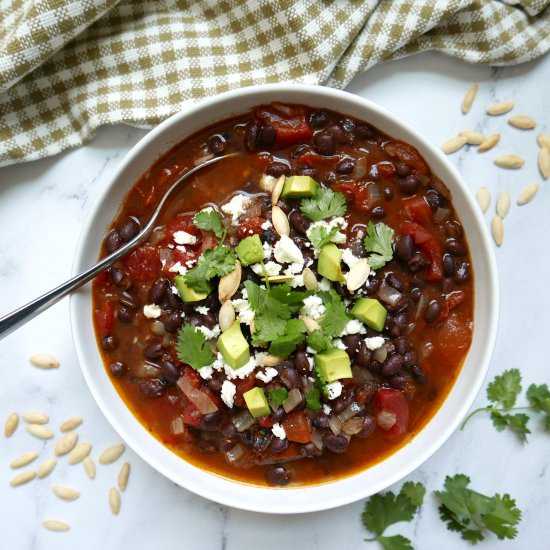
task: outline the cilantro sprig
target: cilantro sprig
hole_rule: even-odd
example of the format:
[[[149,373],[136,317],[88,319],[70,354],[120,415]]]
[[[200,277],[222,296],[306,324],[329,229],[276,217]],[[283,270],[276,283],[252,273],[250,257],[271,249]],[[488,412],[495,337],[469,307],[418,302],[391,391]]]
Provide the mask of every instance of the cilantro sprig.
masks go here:
[[[388,527],[397,523],[412,520],[423,502],[426,490],[422,483],[406,482],[401,488],[400,492],[396,495],[391,491],[373,496],[366,502],[362,516],[362,522],[366,529],[372,532],[374,536],[364,540],[379,542],[385,550],[414,550],[411,541],[402,535],[384,536],[385,531]]]
[[[300,207],[303,214],[314,222],[319,221],[334,216],[343,216],[347,210],[347,204],[345,196],[339,192],[335,192],[327,188],[319,187],[314,196],[310,198],[302,199]]]
[[[334,237],[338,232],[340,228],[336,225],[329,228],[325,225],[314,225],[308,232],[308,237],[315,249],[319,250],[326,244],[330,243]]]
[[[441,502],[439,509],[440,517],[446,524],[449,530],[459,532],[462,538],[474,545],[484,540],[488,531],[493,533],[500,539],[513,539],[517,534],[517,526],[521,519],[521,512],[516,506],[516,502],[507,494],[502,495],[496,494],[492,497],[481,494],[469,488],[470,478],[462,474],[458,474],[452,477],[446,477],[443,491],[434,491],[435,495]]]
[[[206,231],[211,231],[221,240],[222,244],[225,239],[227,232],[223,227],[221,215],[213,210],[202,210],[195,214],[193,221],[196,227]]]
[[[288,396],[288,390],[284,388],[278,388],[272,390],[268,392],[268,400],[273,410],[275,411],[287,400]]]
[[[522,391],[522,378],[519,369],[510,369],[496,376],[488,386],[486,392],[490,405],[473,410],[466,418],[461,426],[462,430],[472,417],[481,412],[489,412],[493,425],[500,432],[507,428],[514,432],[524,444],[527,440],[527,435],[531,433],[528,425],[530,418],[525,412],[511,414],[512,411],[527,411],[543,413],[545,430],[550,431],[550,391],[547,384],[536,385],[531,383],[526,393],[527,400],[530,405],[518,407],[515,406],[518,397]]]
[[[236,261],[236,256],[234,251],[226,245],[219,244],[212,249],[206,250],[203,255],[199,258],[197,265],[185,273],[185,282],[187,286],[198,292],[209,293],[210,287],[208,281],[216,277],[221,277],[229,273],[235,269]]]
[[[316,293],[322,300],[326,308],[325,313],[319,322],[319,328],[312,332],[308,338],[308,345],[319,352],[332,348],[332,339],[340,335],[350,318],[346,311],[346,305],[342,299],[334,289],[329,290]]]
[[[364,247],[366,252],[369,253],[368,258],[368,262],[372,269],[380,269],[393,258],[393,254],[392,243],[394,234],[394,230],[382,222],[374,225],[370,220],[366,229],[366,235],[363,242]]]
[[[207,342],[204,334],[191,324],[185,323],[179,331],[177,339],[176,350],[177,356],[180,361],[189,365],[196,370],[206,366],[211,365],[214,360],[214,353]]]

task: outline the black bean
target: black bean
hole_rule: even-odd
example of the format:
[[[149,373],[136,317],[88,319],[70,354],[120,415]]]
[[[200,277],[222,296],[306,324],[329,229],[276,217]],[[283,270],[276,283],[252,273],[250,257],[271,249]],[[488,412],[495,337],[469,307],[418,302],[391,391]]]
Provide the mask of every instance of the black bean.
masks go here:
[[[361,340],[361,336],[358,334],[354,334],[350,335],[347,335],[341,338],[343,343],[346,347],[346,351],[352,360],[354,359],[358,352]]]
[[[283,452],[287,450],[289,446],[289,442],[288,439],[281,439],[277,437],[274,437],[271,442],[270,445],[270,451],[275,454],[278,454]]]
[[[399,180],[399,186],[400,190],[403,194],[410,195],[414,194],[418,189],[420,185],[419,179],[414,175],[410,175],[406,177]]]
[[[183,320],[180,314],[176,313],[171,313],[163,320],[163,324],[166,331],[172,334],[175,334],[183,324]]]
[[[216,155],[220,155],[224,152],[226,148],[226,144],[225,140],[223,136],[218,134],[216,134],[209,137],[207,142],[208,148],[212,154]]]
[[[441,313],[441,307],[440,303],[436,300],[431,300],[428,305],[424,315],[426,322],[431,323],[436,321],[440,317]]]
[[[376,134],[375,130],[371,127],[367,125],[360,125],[355,127],[354,134],[358,139],[373,140],[376,138]]]
[[[463,234],[463,230],[462,226],[459,221],[452,219],[454,220],[447,220],[445,223],[445,230],[448,237],[452,237],[456,239],[461,238]]]
[[[329,427],[329,416],[324,413],[321,412],[317,414],[317,415],[312,421],[313,426],[320,428],[325,429]]]
[[[357,356],[355,360],[357,365],[361,367],[366,368],[371,364],[372,358],[373,353],[366,345],[365,341],[362,341],[360,345],[359,350]]]
[[[390,202],[393,200],[394,194],[393,189],[390,187],[385,187],[383,191],[384,197],[386,201]]]
[[[283,407],[282,406],[272,413],[272,417],[276,422],[280,422],[285,417],[286,413]]]
[[[381,285],[381,280],[377,278],[371,278],[367,281],[366,286],[367,293],[370,297],[371,296],[377,293]]]
[[[266,174],[274,177],[278,178],[282,175],[286,176],[290,174],[290,166],[284,162],[278,161],[273,161],[267,165],[266,170]],[[269,208],[271,205],[269,202]]]
[[[313,145],[315,149],[319,154],[327,156],[329,155],[333,155],[336,149],[336,143],[334,137],[329,133],[325,131],[316,134],[313,138]]]
[[[208,388],[212,391],[217,392],[215,393],[220,393],[223,383],[223,382],[222,378],[218,377],[214,377],[207,381]]]
[[[192,326],[197,327],[202,325],[202,317],[199,313],[195,312],[193,312],[186,316],[186,322],[187,322],[192,325]]]
[[[108,251],[108,252],[112,253],[119,249],[123,245],[124,241],[119,231],[115,229],[108,233],[105,241],[105,245]]]
[[[396,339],[394,343],[396,349],[399,354],[404,355],[407,351],[409,347],[407,340],[405,337],[401,336]]]
[[[341,125],[345,131],[350,132],[354,131],[355,126],[355,122],[352,120],[347,118],[341,121]]]
[[[256,121],[251,121],[246,127],[244,139],[244,144],[247,150],[253,152],[256,148],[258,135],[260,128],[260,124]]]
[[[373,381],[368,381],[360,386],[357,392],[358,401],[364,403],[368,403],[376,394],[379,388],[379,384],[372,380]]]
[[[321,178],[321,182],[327,186],[327,187],[331,187],[336,181],[336,175],[335,173],[331,171],[324,174]]]
[[[115,337],[111,335],[109,335],[102,338],[101,342],[102,348],[106,351],[113,351],[117,346],[117,341]]]
[[[118,320],[122,322],[123,323],[130,323],[133,321],[134,317],[134,312],[126,306],[124,305],[120,305],[118,309],[117,316]]]
[[[403,361],[402,356],[396,353],[389,356],[384,362],[382,366],[382,372],[383,376],[388,377],[392,376],[397,374],[403,365]]]
[[[381,206],[375,206],[371,211],[371,217],[374,219],[381,219],[385,217],[386,213],[385,209]]]
[[[161,363],[161,369],[162,377],[170,384],[175,384],[178,380],[180,376],[180,370],[172,361],[166,360]]]
[[[202,324],[206,326],[210,329],[213,329],[214,327],[217,323],[218,319],[217,315],[214,312],[210,311],[209,312],[202,316]]]
[[[455,277],[455,281],[460,284],[466,282],[470,277],[470,264],[467,262],[461,262],[457,267]]]
[[[283,383],[289,390],[295,388],[301,388],[302,385],[301,378],[296,369],[291,367],[287,367],[282,370],[280,374],[281,379]]]
[[[467,251],[465,246],[461,242],[455,238],[449,238],[444,242],[446,250],[455,256],[462,256],[466,255]]]
[[[149,298],[150,302],[159,305],[161,304],[167,293],[170,289],[170,285],[167,279],[162,278],[155,281],[150,290],[149,294]]]
[[[309,176],[313,178],[315,178],[317,173],[317,169],[306,165],[301,165],[296,168],[296,173],[299,175]]]
[[[417,303],[420,299],[422,295],[422,292],[420,288],[416,287],[412,289],[410,293],[410,298],[411,298],[413,302]]]
[[[421,252],[417,251],[413,255],[407,263],[408,268],[411,272],[415,273],[430,265],[429,261]]]
[[[140,226],[138,222],[134,219],[130,219],[121,227],[120,232],[122,239],[126,242],[128,242],[134,238],[138,234],[140,230]]]
[[[408,367],[412,367],[416,362],[417,360],[417,356],[415,351],[414,350],[410,350],[403,353],[403,361],[404,365]]]
[[[310,370],[310,365],[306,353],[302,351],[298,351],[295,355],[294,360],[294,364],[298,373],[302,375],[309,374]]]
[[[341,413],[344,409],[346,409],[349,403],[349,398],[346,396],[342,396],[332,401],[332,407],[333,411],[337,414]]]
[[[408,379],[404,376],[399,374],[392,376],[389,381],[390,386],[396,389],[400,390],[404,389],[406,383]]]
[[[165,387],[161,380],[155,379],[145,380],[139,382],[139,387],[142,394],[149,397],[157,397],[162,395]]]
[[[425,383],[426,377],[425,372],[423,368],[417,365],[413,365],[411,368],[411,371],[416,381],[417,381],[422,384]]]
[[[275,128],[271,125],[266,125],[261,128],[258,134],[257,142],[260,146],[267,147],[271,146],[275,142],[276,138],[276,132]]]
[[[393,323],[397,326],[401,328],[403,328],[408,325],[409,321],[409,318],[406,312],[400,312],[395,315],[393,319]]]
[[[403,283],[395,273],[391,272],[387,274],[386,279],[386,283],[395,289],[401,292],[404,292],[405,288]]]
[[[195,304],[191,303],[184,304],[179,297],[179,295],[174,294],[169,288],[160,304],[163,311],[172,312],[179,312],[186,307],[189,309],[193,309]]]
[[[125,306],[129,309],[133,311],[135,311],[138,309],[138,305],[135,298],[132,294],[127,291],[124,291],[119,294],[119,301],[121,305]]]
[[[227,438],[223,438],[225,439],[220,440],[218,447],[221,452],[226,452],[231,450],[235,445],[236,444],[234,440]]]
[[[289,217],[289,221],[294,230],[301,235],[306,235],[307,230],[310,226],[310,222],[302,213],[298,211],[293,211]]]
[[[376,423],[375,419],[371,416],[365,416],[363,422],[363,427],[361,431],[354,436],[362,439],[367,438],[373,433],[376,427]]]
[[[160,358],[163,352],[163,348],[162,343],[156,343],[149,346],[144,349],[144,355],[147,359],[154,360]]]
[[[208,413],[203,416],[201,420],[201,428],[210,431],[218,431],[224,420],[222,412],[218,410],[211,413]]]
[[[113,267],[110,269],[110,273],[111,279],[115,285],[119,286],[123,286],[124,283],[125,273],[123,270],[118,268]]]
[[[396,240],[395,247],[395,252],[397,257],[403,261],[408,262],[412,258],[414,251],[414,241],[411,235],[399,235]]]
[[[310,442],[300,447],[300,451],[302,455],[303,456],[308,457],[312,457],[319,456],[323,453],[322,452],[314,443]]]
[[[444,253],[442,258],[444,275],[447,277],[449,277],[453,275],[455,271],[455,261],[452,255],[448,253]]]
[[[378,167],[376,164],[374,164],[370,166],[368,175],[370,179],[374,181],[378,181],[380,179],[380,175]]]
[[[343,159],[337,164],[335,169],[337,173],[342,174],[350,174],[353,172],[355,165],[355,161],[351,158],[347,157]]]
[[[348,140],[345,130],[340,125],[335,123],[331,123],[326,130],[333,136],[337,143],[346,143]]]
[[[327,125],[330,119],[328,114],[323,111],[315,111],[310,114],[309,119],[310,126],[314,129],[318,129],[322,128]]]
[[[113,376],[117,377],[121,377],[125,375],[128,370],[127,366],[122,362],[118,361],[110,364],[109,368]]]
[[[330,435],[326,435],[323,439],[324,446],[334,453],[342,454],[346,451],[349,444],[347,438],[342,435],[336,435],[332,434]]]
[[[287,485],[290,481],[290,476],[289,472],[286,467],[278,465],[278,466],[273,465],[266,467],[265,475],[268,482],[274,485]]]
[[[238,432],[235,426],[232,422],[229,422],[223,427],[221,432],[224,437],[229,438],[235,437],[238,433]]]
[[[282,199],[279,199],[278,203],[277,201],[277,206],[280,208],[288,215],[291,209],[291,207],[289,204],[289,203]]]
[[[412,173],[412,168],[407,164],[403,162],[396,162],[395,164],[396,172],[398,176],[403,178],[408,176]]]
[[[425,194],[425,199],[428,204],[433,212],[437,211],[437,209],[442,205],[443,199],[439,193],[434,189],[428,189]]]

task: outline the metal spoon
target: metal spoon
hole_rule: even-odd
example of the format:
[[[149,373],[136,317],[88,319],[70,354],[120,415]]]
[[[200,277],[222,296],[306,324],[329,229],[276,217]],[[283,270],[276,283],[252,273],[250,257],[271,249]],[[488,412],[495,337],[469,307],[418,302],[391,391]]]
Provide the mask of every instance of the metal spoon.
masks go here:
[[[120,258],[138,246],[147,236],[152,229],[162,209],[169,198],[181,183],[185,181],[200,170],[221,160],[237,155],[239,153],[231,153],[226,155],[213,158],[194,167],[179,177],[172,185],[163,196],[148,222],[136,236],[123,246],[84,272],[73,277],[55,288],[16,310],[0,318],[0,340],[59,301],[69,293],[79,288],[109,267]]]

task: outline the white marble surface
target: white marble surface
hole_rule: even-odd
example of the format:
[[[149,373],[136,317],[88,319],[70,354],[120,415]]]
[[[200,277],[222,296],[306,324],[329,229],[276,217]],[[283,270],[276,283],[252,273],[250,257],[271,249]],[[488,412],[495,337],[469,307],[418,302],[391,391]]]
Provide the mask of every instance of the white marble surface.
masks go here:
[[[360,520],[361,502],[323,513],[293,516],[270,516],[239,511],[209,502],[173,485],[128,450],[124,456],[133,466],[128,490],[123,494],[121,516],[112,518],[107,505],[107,489],[115,483],[118,465],[99,467],[96,481],[88,481],[81,467],[69,467],[62,461],[50,478],[15,489],[9,488],[9,461],[22,452],[40,448],[43,458],[52,453],[53,442],[41,443],[20,429],[11,439],[0,438],[0,547],[6,550],[156,548],[275,550],[288,547],[314,549],[368,548]],[[383,105],[439,143],[463,129],[478,129],[484,132],[502,131],[503,138],[496,150],[482,155],[467,149],[452,157],[473,191],[485,184],[495,193],[504,188],[515,197],[526,184],[541,180],[536,167],[535,132],[521,132],[507,126],[504,117],[489,119],[483,112],[487,104],[495,100],[516,100],[516,112],[534,116],[543,130],[550,133],[550,57],[517,68],[498,69],[470,66],[439,55],[427,54],[377,67],[355,80],[349,89]],[[48,160],[0,169],[0,311],[7,312],[69,276],[80,228],[95,193],[105,186],[124,153],[145,133],[140,130],[119,126],[101,130],[91,144]],[[10,411],[45,410],[55,426],[71,415],[84,416],[80,439],[94,442],[93,456],[118,439],[89,395],[77,363],[69,326],[68,301],[62,302],[0,343],[0,417],[5,418]],[[550,295],[547,284],[550,261],[548,205],[550,194],[547,181],[533,204],[521,208],[513,207],[506,221],[506,243],[497,253],[500,274],[502,307],[497,346],[491,365],[490,377],[511,366],[521,368],[526,382],[550,382],[547,353],[550,318]],[[479,417],[463,432],[456,432],[440,451],[409,478],[424,482],[430,491],[441,487],[446,474],[469,473],[475,487],[486,493],[511,492],[524,512],[518,540],[506,543],[507,548],[539,550],[550,548],[550,501],[550,438],[537,428],[528,445],[521,446],[512,435],[495,433],[488,418]],[[416,521],[390,530],[410,536],[418,549],[467,548],[466,544],[439,521],[434,497],[429,495]],[[494,155],[512,151],[528,159],[521,171],[501,171],[490,163]],[[59,370],[43,372],[27,364],[29,355],[50,350],[63,363]],[[71,485],[81,490],[82,497],[75,503],[62,502],[50,493],[53,483]],[[470,115],[463,117],[458,106],[471,82],[480,82],[480,92]],[[68,534],[47,533],[39,523],[49,517],[66,519],[72,527]],[[479,548],[494,549],[505,545],[491,536]]]

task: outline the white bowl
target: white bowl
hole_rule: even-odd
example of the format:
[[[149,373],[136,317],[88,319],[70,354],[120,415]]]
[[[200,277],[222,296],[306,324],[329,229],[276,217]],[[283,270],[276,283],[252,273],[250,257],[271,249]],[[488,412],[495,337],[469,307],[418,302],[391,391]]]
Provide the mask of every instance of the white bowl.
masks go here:
[[[439,410],[415,438],[383,461],[357,474],[329,483],[306,487],[273,488],[254,486],[234,481],[195,467],[166,448],[145,429],[122,401],[105,371],[96,343],[92,322],[91,290],[89,285],[71,297],[71,323],[77,352],[84,377],[97,403],[111,424],[130,447],[154,468],[177,484],[197,494],[220,503],[251,511],[271,513],[298,513],[318,511],[348,504],[383,490],[407,475],[429,458],[449,437],[458,426],[475,399],[486,373],[494,344],[498,315],[498,284],[493,250],[480,212],[458,172],[439,150],[418,133],[372,102],[348,93],[323,87],[299,85],[264,85],[236,90],[213,97],[169,118],[145,136],[123,159],[110,184],[96,200],[84,225],[74,264],[74,273],[80,272],[95,262],[101,241],[127,191],[153,163],[173,146],[191,134],[215,122],[246,111],[253,106],[278,101],[327,108],[369,122],[392,137],[410,143],[420,151],[435,174],[441,178],[452,192],[454,205],[464,226],[472,255],[475,278],[474,332],[472,344],[462,369],[450,393]]]

